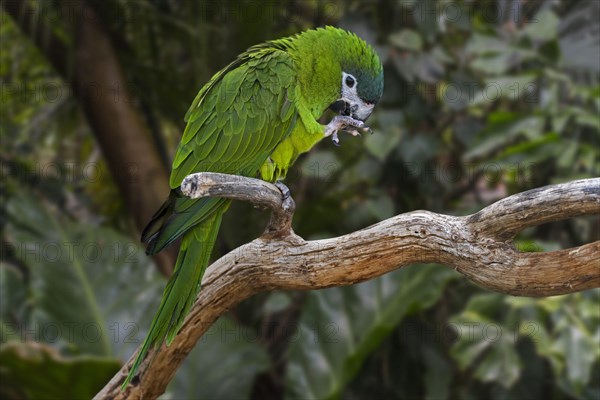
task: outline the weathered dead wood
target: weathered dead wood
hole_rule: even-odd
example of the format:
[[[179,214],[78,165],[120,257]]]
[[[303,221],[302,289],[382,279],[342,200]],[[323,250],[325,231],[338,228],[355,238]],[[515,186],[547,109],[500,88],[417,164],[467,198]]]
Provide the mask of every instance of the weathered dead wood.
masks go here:
[[[521,253],[516,249],[512,237],[526,227],[582,215],[600,214],[600,178],[579,180],[532,190],[508,197],[470,216],[459,217],[443,215],[425,211],[415,211],[396,216],[364,229],[340,237],[306,242],[292,231],[290,225],[294,207],[291,198],[284,199],[278,187],[259,180],[211,173],[189,175],[182,186],[183,192],[192,197],[212,196],[249,201],[273,209],[273,217],[263,236],[229,253],[212,264],[203,280],[203,287],[190,314],[173,343],[151,351],[140,369],[140,377],[122,393],[120,387],[134,360],[133,356],[98,395],[96,399],[119,398],[155,398],[163,392],[183,360],[203,334],[219,316],[243,300],[259,292],[269,290],[308,290],[359,283],[413,263],[434,262],[449,266],[484,288],[508,294],[524,296],[551,296],[600,287],[600,240],[574,248],[544,253]]]

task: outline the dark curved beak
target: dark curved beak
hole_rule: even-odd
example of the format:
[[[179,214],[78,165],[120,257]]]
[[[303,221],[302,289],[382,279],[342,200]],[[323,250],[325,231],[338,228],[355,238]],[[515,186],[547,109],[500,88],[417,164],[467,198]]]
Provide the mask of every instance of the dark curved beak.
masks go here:
[[[329,108],[330,109],[334,112],[340,115],[350,116],[350,106],[346,101],[339,99],[330,105]]]
[[[350,103],[344,100],[340,99],[330,105],[329,108],[336,113],[340,115],[349,116],[353,118],[364,122],[369,117],[373,110],[375,104],[360,101],[359,103]]]

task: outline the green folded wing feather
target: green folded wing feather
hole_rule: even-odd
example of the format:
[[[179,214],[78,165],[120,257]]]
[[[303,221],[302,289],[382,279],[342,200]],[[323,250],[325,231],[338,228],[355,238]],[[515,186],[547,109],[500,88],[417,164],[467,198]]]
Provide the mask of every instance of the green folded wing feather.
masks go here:
[[[254,175],[273,149],[290,131],[291,115],[297,112],[285,93],[294,85],[293,61],[286,52],[264,46],[256,46],[242,55],[222,72],[214,77],[198,95],[187,114],[188,125],[174,161],[170,183],[172,188],[177,188],[185,176],[195,172],[205,171],[247,175]],[[285,102],[279,100],[284,92]]]
[[[291,116],[297,113],[294,102],[289,99],[289,94],[296,93],[293,61],[287,53],[277,48],[262,45],[251,48],[214,77],[199,93],[186,114],[187,126],[173,162],[170,185],[175,190],[187,175],[198,172],[216,172],[249,176],[254,176],[275,148],[292,130],[296,120]],[[173,197],[173,214],[162,223],[162,229],[152,229],[150,253],[156,253],[206,218],[227,202],[220,199],[190,199],[179,195]]]

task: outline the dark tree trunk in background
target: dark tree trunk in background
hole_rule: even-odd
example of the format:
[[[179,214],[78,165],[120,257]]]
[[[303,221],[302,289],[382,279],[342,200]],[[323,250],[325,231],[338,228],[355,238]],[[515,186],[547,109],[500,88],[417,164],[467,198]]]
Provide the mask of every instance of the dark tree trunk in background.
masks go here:
[[[113,177],[137,226],[141,231],[168,195],[168,173],[154,144],[148,127],[135,104],[136,100],[128,90],[126,79],[104,24],[90,5],[85,1],[65,1],[63,5],[62,22],[73,29],[74,49],[69,49],[55,36],[44,17],[36,21],[34,12],[24,1],[2,1],[2,6],[24,33],[30,37],[59,73],[71,86],[75,95],[79,101],[111,171]],[[168,276],[174,264],[176,248],[172,248],[154,257],[161,272]]]

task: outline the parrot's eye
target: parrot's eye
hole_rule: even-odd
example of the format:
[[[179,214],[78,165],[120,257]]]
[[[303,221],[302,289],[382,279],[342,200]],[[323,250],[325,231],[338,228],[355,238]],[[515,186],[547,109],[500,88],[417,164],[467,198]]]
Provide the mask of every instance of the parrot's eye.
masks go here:
[[[355,78],[350,75],[348,75],[347,77],[346,75],[345,81],[346,85],[350,88],[352,88],[355,84]]]

